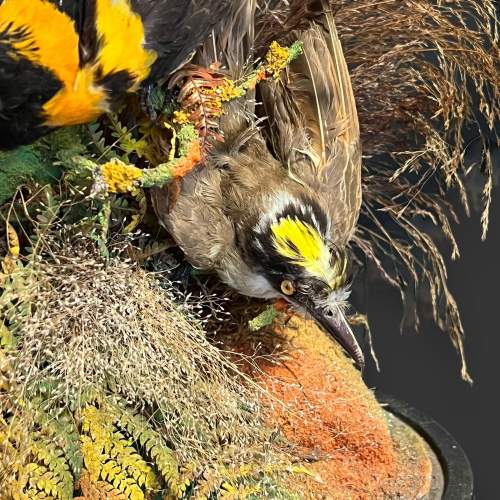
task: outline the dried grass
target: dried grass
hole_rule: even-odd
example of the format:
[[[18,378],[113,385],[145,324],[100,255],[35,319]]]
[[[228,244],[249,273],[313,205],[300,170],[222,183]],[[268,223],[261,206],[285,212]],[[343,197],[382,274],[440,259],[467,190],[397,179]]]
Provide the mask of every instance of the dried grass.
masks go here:
[[[53,231],[45,235],[43,246],[32,264],[17,271],[22,274],[23,286],[9,292],[9,299],[17,310],[24,304],[29,306],[31,314],[17,317],[18,345],[9,358],[13,368],[12,378],[20,389],[20,393],[14,396],[25,401],[34,401],[42,386],[50,386],[50,391],[44,395],[55,408],[81,406],[94,391],[119,395],[144,415],[149,415],[175,450],[180,461],[202,469],[212,463],[243,464],[260,454],[259,462],[265,460],[269,434],[262,427],[256,389],[243,381],[237,367],[218,349],[209,343],[199,325],[177,306],[159,285],[154,276],[119,258],[104,261],[97,253],[93,242],[69,240]]]
[[[457,220],[454,210],[446,200],[446,190],[456,188],[467,214],[470,208],[464,181],[466,174],[464,133],[467,126],[476,127],[476,134],[493,135],[500,111],[500,80],[498,52],[498,34],[493,1],[464,1],[442,2],[414,0],[399,2],[390,0],[382,2],[370,1],[346,2],[336,15],[348,61],[352,68],[353,85],[357,99],[365,156],[363,183],[364,201],[356,245],[374,262],[385,277],[404,292],[403,298],[412,317],[417,318],[411,290],[423,285],[429,290],[434,317],[439,326],[449,333],[462,358],[462,378],[470,382],[463,350],[463,330],[457,305],[448,287],[446,266],[439,248],[422,223],[425,219],[438,227],[450,245],[452,258],[459,257],[459,249],[453,235],[451,222]],[[486,179],[483,192],[484,200],[482,221],[483,239],[486,235],[491,197],[492,172],[490,150],[485,146],[484,153]],[[382,161],[385,154],[395,161]]]

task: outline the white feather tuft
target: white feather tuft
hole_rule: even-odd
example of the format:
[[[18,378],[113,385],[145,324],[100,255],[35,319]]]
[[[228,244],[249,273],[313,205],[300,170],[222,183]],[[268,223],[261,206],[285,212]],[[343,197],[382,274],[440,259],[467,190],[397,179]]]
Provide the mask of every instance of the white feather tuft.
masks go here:
[[[316,306],[328,312],[335,313],[339,311],[343,312],[349,307],[348,301],[351,291],[348,287],[343,287],[338,289],[330,291],[325,298],[320,298],[316,300]]]

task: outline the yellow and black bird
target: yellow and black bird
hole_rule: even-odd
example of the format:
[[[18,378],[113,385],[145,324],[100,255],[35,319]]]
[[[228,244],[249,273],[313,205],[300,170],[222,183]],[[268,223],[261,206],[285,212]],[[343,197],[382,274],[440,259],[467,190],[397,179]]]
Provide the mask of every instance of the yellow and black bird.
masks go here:
[[[31,142],[57,127],[88,122],[113,109],[127,93],[137,91],[141,86],[167,75],[183,64],[219,21],[227,15],[230,0],[0,0],[0,148],[7,149]]]
[[[332,16],[326,4],[320,13],[312,18],[303,29],[285,35],[290,40],[300,40],[304,53],[292,63],[280,80],[261,82],[259,90],[268,124],[266,132],[255,115],[251,99],[241,99],[228,104],[220,123],[225,139],[215,145],[203,167],[193,171],[182,179],[181,189],[172,207],[168,208],[162,193],[154,193],[155,210],[194,267],[217,273],[220,279],[243,294],[263,298],[284,298],[294,307],[310,315],[338,340],[360,368],[365,364],[363,354],[346,320],[345,309],[349,295],[349,265],[347,246],[354,232],[361,204],[361,154],[359,126],[349,74]],[[257,13],[255,2],[249,1],[216,41],[217,54],[222,54],[230,78],[237,80],[245,70],[260,26],[254,24]],[[207,66],[211,61],[205,57],[215,52],[209,48],[202,54],[201,63]]]

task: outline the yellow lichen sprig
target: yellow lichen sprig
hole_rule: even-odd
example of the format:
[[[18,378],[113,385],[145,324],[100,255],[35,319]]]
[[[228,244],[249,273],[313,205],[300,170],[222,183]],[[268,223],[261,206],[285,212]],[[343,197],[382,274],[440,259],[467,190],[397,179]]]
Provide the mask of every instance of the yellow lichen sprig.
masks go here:
[[[273,40],[265,57],[265,62],[263,66],[267,74],[271,76],[275,79],[278,79],[282,71],[296,58],[302,53],[302,43],[299,41],[294,42],[290,47],[283,47],[277,42]]]
[[[131,192],[136,187],[142,176],[142,170],[132,165],[126,164],[116,158],[100,166],[100,171],[107,188],[108,192],[115,193],[124,193]]]
[[[220,83],[211,87],[202,88],[201,91],[204,97],[208,97],[210,101],[211,116],[216,117],[221,116],[224,112],[222,105],[223,102],[228,102],[232,100],[243,96],[246,92],[244,85],[237,85],[235,81],[227,78],[222,78]]]
[[[204,92],[209,95],[216,95],[221,102],[227,102],[234,99],[241,97],[245,94],[245,89],[241,86],[236,85],[235,81],[224,77],[221,84],[212,88],[206,89]]]
[[[201,89],[204,95],[213,97],[212,106],[212,115],[216,117],[223,114],[222,103],[236,99],[245,95],[247,91],[253,89],[261,81],[271,77],[277,79],[285,68],[302,53],[302,42],[296,41],[288,47],[283,47],[277,42],[273,40],[265,57],[265,62],[261,63],[252,73],[239,84],[232,80],[227,78],[223,78],[221,83],[214,86]],[[183,119],[184,115],[182,111],[174,113],[174,123],[178,118],[178,113]]]
[[[181,110],[174,111],[173,116],[173,123],[181,125],[185,125],[185,124],[189,123],[189,114],[185,112],[185,111],[181,109]]]
[[[265,62],[261,63],[253,73],[238,85],[232,80],[225,78],[221,84],[206,90],[205,93],[218,96],[221,103],[229,101],[243,96],[249,90],[255,88],[256,84],[270,76],[277,79],[285,68],[303,52],[303,45],[301,41],[296,41],[288,47],[284,47],[274,40],[264,58]]]
[[[175,158],[171,156],[166,163],[161,164],[154,168],[142,170],[141,187],[146,188],[163,185],[177,178],[182,178],[194,168],[201,160],[201,148],[197,132],[191,123],[187,123],[180,128],[180,130],[176,133],[179,143],[177,152],[179,156]]]
[[[96,168],[100,174],[99,179],[102,180],[108,193],[125,193],[136,194],[139,188],[148,188],[165,185],[174,179],[184,177],[201,159],[201,149],[197,133],[192,124],[187,123],[175,134],[179,141],[178,157],[170,156],[168,161],[150,169],[141,169],[133,165],[125,163],[118,159],[113,159]]]
[[[184,71],[177,79],[174,85],[183,82],[178,96],[179,109],[173,112],[172,123],[180,125],[192,124],[197,130],[203,145],[210,147],[210,143],[205,141],[209,135],[218,140],[222,140],[218,120],[225,112],[223,105],[225,103],[244,96],[249,90],[253,90],[260,81],[273,77],[277,79],[283,69],[302,52],[302,43],[297,41],[288,47],[282,47],[276,42],[272,43],[267,54],[246,77],[236,80],[232,80],[218,71],[219,66],[215,64],[208,70],[197,69]]]

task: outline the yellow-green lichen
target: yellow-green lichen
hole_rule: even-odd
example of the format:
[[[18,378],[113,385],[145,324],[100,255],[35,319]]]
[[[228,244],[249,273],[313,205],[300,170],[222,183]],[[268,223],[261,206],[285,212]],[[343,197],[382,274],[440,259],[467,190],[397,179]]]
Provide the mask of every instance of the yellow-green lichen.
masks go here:
[[[131,192],[136,187],[137,183],[142,177],[142,170],[134,166],[126,164],[116,159],[114,159],[101,166],[101,174],[109,192],[116,193],[122,193]]]

